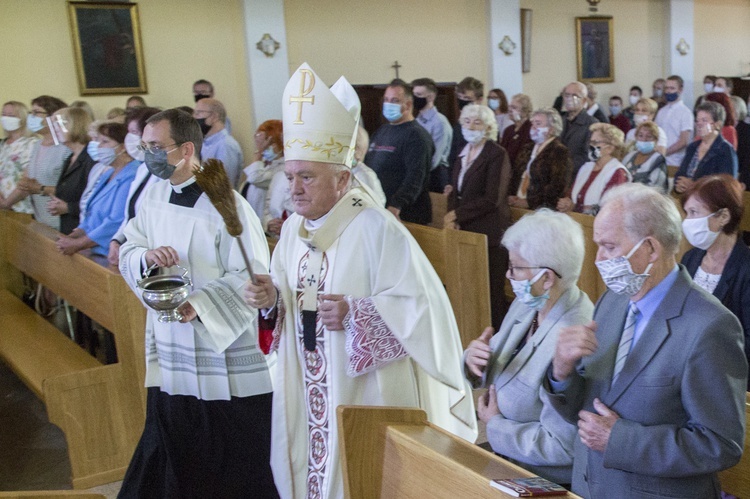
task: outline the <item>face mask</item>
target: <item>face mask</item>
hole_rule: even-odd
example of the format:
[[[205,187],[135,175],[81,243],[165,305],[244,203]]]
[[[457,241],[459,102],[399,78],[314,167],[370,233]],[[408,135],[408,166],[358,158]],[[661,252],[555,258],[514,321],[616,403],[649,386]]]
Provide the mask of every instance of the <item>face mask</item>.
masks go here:
[[[425,97],[420,97],[414,96],[413,98],[413,102],[414,110],[415,114],[418,114],[421,110],[425,108],[427,104],[427,98]]]
[[[177,149],[177,148],[170,151],[160,150],[156,153],[148,151],[145,152],[145,161],[148,171],[157,177],[165,180],[171,178],[171,177],[178,166],[184,162],[184,158],[175,165],[169,165],[167,158],[167,154]]]
[[[591,146],[590,144],[589,148],[588,155],[589,160],[594,162],[601,158],[601,147],[597,146]]]
[[[610,112],[612,116],[614,116],[618,115],[621,111],[622,110],[621,106],[617,105],[615,106],[610,106]]]
[[[664,94],[665,98],[667,102],[676,102],[679,97],[679,93],[677,92],[669,92]]]
[[[202,133],[205,137],[208,134],[212,127],[212,126],[207,124],[206,122],[207,118],[201,118],[196,120],[198,123],[200,127]]]
[[[474,101],[461,99],[459,97],[458,102],[458,106],[460,111],[461,110],[466,106],[474,103],[472,102]]]
[[[655,148],[655,142],[651,141],[636,141],[636,147],[639,152],[643,154],[649,154],[653,152]]]
[[[97,157],[98,162],[102,164],[107,166],[111,166],[115,159],[118,155],[114,148],[99,147],[97,144],[98,154],[98,159]]]
[[[646,279],[649,277],[649,272],[653,264],[650,263],[646,268],[643,274],[636,274],[632,269],[629,259],[645,240],[645,238],[636,244],[633,248],[626,256],[622,256],[602,261],[596,262],[597,267],[603,280],[608,288],[615,293],[625,295],[632,296],[638,293]]]
[[[714,232],[709,229],[708,219],[718,213],[718,211],[707,216],[699,218],[687,218],[682,221],[682,226],[683,232],[686,238],[691,245],[700,249],[706,250],[714,243],[720,232]]]
[[[141,140],[141,136],[137,135],[133,133],[128,133],[124,139],[124,143],[127,153],[133,158],[139,161],[143,162],[145,158],[144,151],[139,150],[138,146],[140,145]]]
[[[20,118],[16,117],[3,116],[0,120],[3,129],[9,132],[15,131],[19,129],[21,121]]]
[[[92,140],[88,142],[87,147],[87,152],[90,157],[95,161],[99,161],[99,143],[100,142]]]
[[[636,126],[637,126],[644,122],[648,121],[649,118],[648,115],[642,114],[634,114],[633,119],[634,122]]]
[[[398,121],[403,115],[401,111],[401,105],[396,103],[387,103],[387,102],[383,104],[383,116],[390,122]]]
[[[715,87],[711,90],[716,93],[726,93],[726,91],[727,89],[723,87]]]
[[[500,105],[500,101],[499,99],[491,98],[492,99],[488,99],[488,107],[489,107],[494,111],[499,109]]]
[[[548,127],[541,127],[537,128],[530,128],[530,137],[533,142],[537,144],[543,143],[547,136],[549,129]]]
[[[484,138],[484,134],[485,134],[484,130],[472,130],[462,127],[462,134],[464,138],[468,143],[472,144],[476,144],[480,142]]]
[[[707,135],[713,132],[714,130],[714,125],[712,124],[708,124],[700,126],[696,125],[696,131],[698,135],[702,137]]]
[[[662,96],[663,94],[663,89],[656,88],[655,90],[654,88],[654,96],[658,98]]]
[[[27,119],[27,128],[33,132],[37,132],[44,128],[44,119],[35,115],[29,115]]]
[[[273,148],[274,147],[268,147],[267,149],[263,151],[262,156],[263,161],[268,162],[270,162],[276,159],[277,155]]]
[[[711,83],[705,83],[704,85],[704,89],[706,93],[710,93],[714,91],[714,85]]]
[[[511,279],[509,279],[514,292],[516,296],[522,303],[535,310],[539,311],[543,309],[549,297],[549,291],[547,290],[543,295],[535,296],[531,293],[531,286],[540,279],[547,270],[543,269],[530,280],[524,280],[518,281]]]
[[[568,111],[575,111],[579,109],[580,107],[580,98],[577,96],[573,96],[565,98],[564,97],[564,101],[565,109]]]
[[[511,111],[511,116],[513,121],[516,122],[520,121],[521,119],[521,117],[520,112],[516,111]]]
[[[631,106],[635,106],[640,99],[640,97],[632,95],[629,96],[629,101]]]
[[[195,102],[197,102],[202,99],[206,98],[210,98],[212,96],[205,94],[195,94],[194,97]]]

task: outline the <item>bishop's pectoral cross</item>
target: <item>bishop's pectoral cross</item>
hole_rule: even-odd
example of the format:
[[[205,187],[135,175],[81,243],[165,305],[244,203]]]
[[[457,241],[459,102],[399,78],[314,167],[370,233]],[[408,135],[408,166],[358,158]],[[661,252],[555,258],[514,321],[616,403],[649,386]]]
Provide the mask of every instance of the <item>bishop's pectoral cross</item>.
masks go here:
[[[398,80],[399,76],[399,68],[402,67],[398,62],[397,59],[391,67],[395,70],[396,77]]]

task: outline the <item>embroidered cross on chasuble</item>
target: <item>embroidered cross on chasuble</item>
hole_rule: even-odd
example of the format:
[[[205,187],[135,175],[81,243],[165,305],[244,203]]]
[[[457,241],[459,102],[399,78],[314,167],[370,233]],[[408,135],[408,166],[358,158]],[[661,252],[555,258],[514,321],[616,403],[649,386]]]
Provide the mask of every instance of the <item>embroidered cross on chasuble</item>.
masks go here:
[[[305,271],[302,301],[302,314],[303,336],[305,349],[311,352],[315,350],[316,343],[317,297],[320,284],[324,253],[340,236],[352,220],[363,210],[369,206],[365,196],[358,188],[351,190],[340,200],[336,204],[329,213],[325,223],[318,229],[312,233],[308,232],[304,224],[300,224],[299,235],[300,239],[308,246],[309,253]]]

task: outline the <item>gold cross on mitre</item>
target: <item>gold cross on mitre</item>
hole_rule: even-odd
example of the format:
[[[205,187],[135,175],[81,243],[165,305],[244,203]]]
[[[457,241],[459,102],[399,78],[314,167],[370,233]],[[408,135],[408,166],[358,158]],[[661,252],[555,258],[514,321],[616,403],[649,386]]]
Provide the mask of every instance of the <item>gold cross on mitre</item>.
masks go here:
[[[300,94],[297,96],[289,96],[289,104],[297,103],[298,105],[297,117],[293,124],[304,124],[302,117],[303,103],[309,103],[314,106],[315,96],[307,97],[313,91],[315,84],[315,77],[313,72],[307,69],[300,69],[299,72],[301,74],[300,81]],[[309,85],[306,89],[306,82],[309,75]]]

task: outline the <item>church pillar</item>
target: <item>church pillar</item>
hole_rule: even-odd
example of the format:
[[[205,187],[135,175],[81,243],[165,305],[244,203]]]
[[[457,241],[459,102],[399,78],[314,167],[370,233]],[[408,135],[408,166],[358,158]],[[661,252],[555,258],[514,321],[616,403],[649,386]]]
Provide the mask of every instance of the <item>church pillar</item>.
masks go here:
[[[273,119],[281,119],[281,102],[283,91],[289,78],[289,69],[283,0],[243,0],[244,29],[247,48],[247,66],[250,94],[256,127],[266,120]],[[271,55],[267,55],[256,47],[260,41]]]
[[[522,73],[520,7],[520,0],[486,0],[489,40],[489,81],[485,84],[486,91],[496,87],[502,89],[510,101],[511,96],[523,91]],[[502,43],[506,36],[510,40],[505,42],[510,48],[511,42],[516,45],[508,55],[497,46]]]
[[[666,49],[666,72],[665,77],[674,74],[681,76],[684,81],[683,101],[690,107],[694,101],[694,53],[695,49],[694,42],[694,0],[669,0],[667,16],[668,22],[668,43]],[[684,55],[679,50],[687,51]]]

